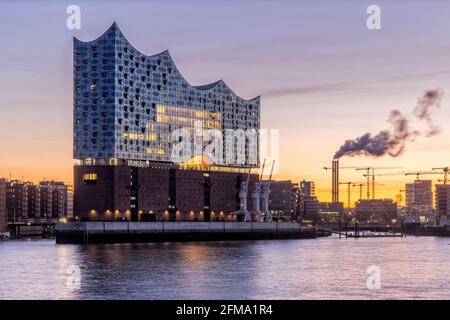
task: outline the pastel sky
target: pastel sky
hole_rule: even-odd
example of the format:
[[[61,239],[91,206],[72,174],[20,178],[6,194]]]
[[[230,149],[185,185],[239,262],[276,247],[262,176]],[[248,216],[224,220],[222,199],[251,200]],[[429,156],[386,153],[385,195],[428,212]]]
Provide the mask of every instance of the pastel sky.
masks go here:
[[[316,182],[319,200],[330,201],[330,173],[321,168],[329,165],[334,153],[346,139],[354,138],[366,132],[376,132],[387,127],[386,121],[389,111],[394,108],[409,114],[425,90],[439,88],[445,92],[442,107],[434,113],[435,122],[444,129],[440,135],[429,139],[420,138],[407,146],[407,153],[397,158],[342,158],[341,165],[382,166],[402,166],[407,170],[429,170],[433,167],[450,165],[450,133],[448,124],[450,112],[450,2],[442,1],[236,1],[79,1],[4,1],[0,2],[0,137],[0,177],[22,178],[34,181],[44,178],[72,182],[72,36],[88,41],[97,37],[115,21],[134,46],[146,54],[153,54],[168,49],[186,79],[195,85],[222,79],[243,98],[262,97],[262,128],[280,128],[280,170],[275,178],[295,180],[310,179]],[[392,197],[415,177],[389,176],[381,178],[378,195]],[[366,7],[374,3],[381,7],[382,30],[371,31],[366,28]],[[81,30],[67,30],[66,25],[66,9],[71,3],[81,6]],[[353,170],[341,171],[341,181],[363,182],[361,174]],[[341,198],[345,200],[345,187],[341,188]],[[352,195],[355,200],[359,190],[355,187]],[[429,176],[435,180],[441,176]]]

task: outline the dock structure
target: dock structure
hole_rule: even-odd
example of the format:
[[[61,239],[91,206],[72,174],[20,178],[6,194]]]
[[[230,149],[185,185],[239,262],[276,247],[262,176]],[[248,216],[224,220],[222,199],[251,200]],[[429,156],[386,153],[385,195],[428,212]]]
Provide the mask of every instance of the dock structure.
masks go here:
[[[19,239],[23,237],[30,237],[39,236],[45,238],[52,238],[55,232],[55,227],[56,221],[20,221],[18,222],[9,222],[8,227],[10,238],[15,239]]]
[[[316,238],[315,229],[303,226],[297,223],[275,222],[262,223],[250,222],[134,222],[127,221],[118,222],[78,222],[58,223],[56,226],[56,243],[111,243],[166,242],[207,241],[239,240],[295,239]]]
[[[366,238],[389,237],[405,237],[406,235],[405,229],[403,224],[397,225],[399,226],[393,225],[388,226],[386,225],[375,225],[365,224],[367,225],[356,223],[341,223],[330,225],[320,225],[316,226],[316,230],[321,234],[326,234],[330,235],[335,234],[339,236],[339,238],[343,237],[348,238]]]

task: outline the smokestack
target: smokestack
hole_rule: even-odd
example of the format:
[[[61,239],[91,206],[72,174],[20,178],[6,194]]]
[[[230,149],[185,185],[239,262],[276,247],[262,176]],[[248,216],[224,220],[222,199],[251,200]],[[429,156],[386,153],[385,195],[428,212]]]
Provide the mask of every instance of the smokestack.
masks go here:
[[[332,162],[332,202],[335,203],[339,202],[339,161],[338,159],[334,159]]]

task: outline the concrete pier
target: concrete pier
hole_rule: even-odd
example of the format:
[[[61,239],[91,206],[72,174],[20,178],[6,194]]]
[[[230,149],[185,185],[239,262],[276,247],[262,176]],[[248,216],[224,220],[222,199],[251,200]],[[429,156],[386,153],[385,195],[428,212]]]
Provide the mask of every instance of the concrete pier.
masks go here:
[[[261,223],[251,222],[131,222],[127,221],[119,222],[78,222],[58,223],[56,226],[56,243],[130,243],[192,241],[251,240],[278,239],[293,239],[316,238],[315,230],[311,228],[299,225],[298,223],[278,222]]]

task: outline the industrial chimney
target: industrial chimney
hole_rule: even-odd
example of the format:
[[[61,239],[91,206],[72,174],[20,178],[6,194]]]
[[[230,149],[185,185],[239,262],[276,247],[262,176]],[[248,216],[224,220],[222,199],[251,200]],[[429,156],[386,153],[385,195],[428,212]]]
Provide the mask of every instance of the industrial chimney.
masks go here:
[[[332,161],[332,202],[335,203],[339,202],[339,160],[336,159]]]

